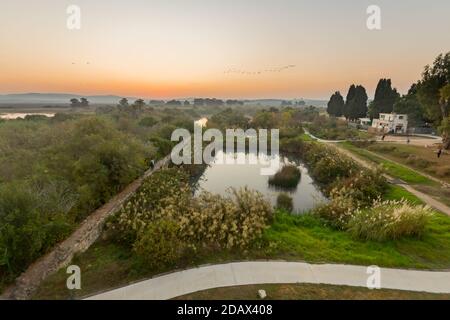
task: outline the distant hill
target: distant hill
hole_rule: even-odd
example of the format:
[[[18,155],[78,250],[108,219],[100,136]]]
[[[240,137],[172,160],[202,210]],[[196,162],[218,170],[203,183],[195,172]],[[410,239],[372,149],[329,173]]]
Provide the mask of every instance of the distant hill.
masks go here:
[[[24,94],[12,94],[0,95],[0,103],[4,103],[17,104],[21,103],[32,104],[69,104],[71,99],[75,98],[79,99],[83,97],[87,99],[93,104],[117,104],[119,100],[124,97],[112,95],[102,95],[86,96],[74,94],[60,93],[26,93]],[[125,97],[131,101],[135,100],[138,98],[132,97]]]
[[[255,105],[253,104],[258,104],[266,106],[273,106],[277,107],[280,106],[283,101],[292,101],[292,102],[296,101],[301,100],[305,101],[305,105],[307,106],[324,107],[326,106],[328,101],[324,100],[304,99],[293,100],[287,99],[286,100],[280,99],[256,99],[254,100],[245,100],[245,103]]]
[[[83,98],[87,98],[91,104],[117,104],[122,97],[114,95],[99,95],[85,96],[76,94],[64,93],[23,93],[19,94],[12,94],[0,95],[0,104],[45,104],[49,105],[62,104],[66,105],[70,103],[70,99],[76,98],[78,99]],[[245,104],[252,105],[259,104],[265,106],[280,106],[284,99],[253,99],[251,100],[244,100]],[[326,106],[327,101],[323,100],[304,99],[306,106],[313,105],[311,106],[321,107]],[[126,97],[129,101],[133,101],[139,98],[133,97]],[[175,99],[181,101],[188,100],[192,102],[193,98],[187,98],[185,99]],[[287,99],[284,101],[296,101]]]

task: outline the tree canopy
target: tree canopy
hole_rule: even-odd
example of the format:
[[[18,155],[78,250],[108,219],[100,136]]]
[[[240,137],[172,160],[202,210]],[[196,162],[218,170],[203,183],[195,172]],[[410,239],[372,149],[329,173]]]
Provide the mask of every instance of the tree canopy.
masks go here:
[[[418,88],[417,93],[418,98],[425,108],[426,116],[437,125],[441,123],[443,119],[448,116],[449,109],[449,105],[448,101],[443,100],[440,93],[441,89],[450,83],[450,52],[439,55],[435,60],[432,66],[427,65],[423,71],[422,78],[417,84]]]
[[[407,114],[408,118],[409,126],[416,126],[422,124],[427,120],[424,116],[425,111],[423,105],[419,101],[417,97],[417,85],[413,84],[406,95],[404,95],[400,98],[397,101],[394,105],[393,112],[400,114]]]
[[[398,100],[400,96],[396,89],[392,87],[391,79],[380,79],[377,86],[373,102],[369,105],[369,114],[370,118],[374,118],[378,119],[380,113],[392,113],[394,109],[394,103]]]
[[[363,117],[367,116],[367,103],[368,97],[366,91],[364,87],[360,85],[354,86],[356,85],[351,85],[348,92],[345,106],[344,111],[344,115],[347,119],[354,120]]]
[[[444,148],[450,148],[450,130],[449,125],[450,93],[450,52],[439,55],[431,66],[427,65],[424,69],[421,80],[417,83],[417,98],[423,106],[427,117],[433,122],[435,126],[439,128],[444,140]]]
[[[328,104],[327,110],[328,114],[333,116],[338,117],[342,116],[344,112],[345,103],[343,98],[339,91],[337,91],[332,95]]]

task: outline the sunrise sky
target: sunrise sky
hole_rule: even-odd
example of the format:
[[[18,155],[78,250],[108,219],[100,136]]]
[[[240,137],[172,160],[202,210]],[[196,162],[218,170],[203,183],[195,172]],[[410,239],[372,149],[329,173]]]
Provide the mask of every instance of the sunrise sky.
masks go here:
[[[450,51],[450,0],[340,0],[272,0],[130,0],[126,1],[102,0],[0,0],[0,94],[30,92],[56,92],[88,94],[112,94],[150,98],[214,97],[223,98],[329,98],[332,92],[339,90],[345,94],[349,85],[355,83],[365,85],[371,97],[379,77],[389,77],[400,91],[404,92],[419,78],[424,66],[432,61],[440,53]],[[369,31],[366,27],[366,10],[369,4],[378,4],[382,11],[382,31]],[[66,29],[66,7],[74,3],[82,8],[82,28],[78,32]],[[253,72],[264,71],[260,74],[223,73],[231,69]],[[263,72],[288,65],[296,66],[279,72]]]

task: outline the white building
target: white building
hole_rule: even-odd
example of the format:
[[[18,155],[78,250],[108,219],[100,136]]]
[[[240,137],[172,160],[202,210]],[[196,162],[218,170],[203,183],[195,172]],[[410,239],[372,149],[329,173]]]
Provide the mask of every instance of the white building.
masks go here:
[[[372,127],[377,129],[386,133],[399,133],[403,134],[407,133],[408,125],[408,117],[406,114],[386,113],[379,113],[379,119],[373,119]]]

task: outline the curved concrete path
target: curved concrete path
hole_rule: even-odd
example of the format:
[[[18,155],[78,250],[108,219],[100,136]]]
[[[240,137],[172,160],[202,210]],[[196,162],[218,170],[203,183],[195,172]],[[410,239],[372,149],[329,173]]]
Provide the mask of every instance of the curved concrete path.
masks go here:
[[[348,140],[325,140],[317,137],[312,134],[305,128],[303,128],[304,132],[313,139],[319,142],[326,143],[339,143],[347,141]]]
[[[90,297],[86,300],[165,300],[200,291],[216,288],[233,286],[263,284],[293,284],[300,283],[319,284],[342,285],[360,287],[367,287],[367,281],[369,276],[367,267],[346,265],[332,265],[328,264],[318,265],[296,262],[238,262],[233,263],[207,266],[176,272],[140,282]],[[422,292],[439,293],[450,293],[450,272],[418,271],[380,268],[381,288]]]

